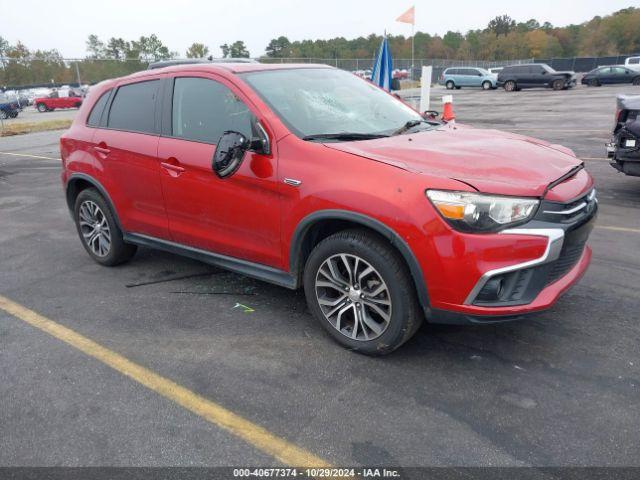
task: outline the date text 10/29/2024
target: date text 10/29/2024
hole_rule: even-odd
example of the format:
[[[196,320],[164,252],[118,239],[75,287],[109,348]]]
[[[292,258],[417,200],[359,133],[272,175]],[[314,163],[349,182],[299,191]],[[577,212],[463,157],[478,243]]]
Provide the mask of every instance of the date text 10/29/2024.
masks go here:
[[[400,478],[400,473],[398,470],[382,468],[276,468],[237,468],[233,470],[233,476],[237,478],[248,477],[303,478],[326,478],[330,479],[357,478]]]

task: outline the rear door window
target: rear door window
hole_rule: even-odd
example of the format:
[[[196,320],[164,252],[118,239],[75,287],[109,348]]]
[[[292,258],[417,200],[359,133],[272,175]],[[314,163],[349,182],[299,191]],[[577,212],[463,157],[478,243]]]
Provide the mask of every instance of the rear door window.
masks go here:
[[[157,133],[155,117],[156,103],[158,96],[160,84],[160,80],[151,80],[142,82],[124,85],[118,88],[111,106],[107,124],[108,128],[136,132],[153,134]]]
[[[172,114],[172,136],[207,143],[216,144],[225,131],[238,131],[248,138],[252,138],[253,115],[249,109],[228,87],[211,79],[191,77],[177,77],[174,84]]]

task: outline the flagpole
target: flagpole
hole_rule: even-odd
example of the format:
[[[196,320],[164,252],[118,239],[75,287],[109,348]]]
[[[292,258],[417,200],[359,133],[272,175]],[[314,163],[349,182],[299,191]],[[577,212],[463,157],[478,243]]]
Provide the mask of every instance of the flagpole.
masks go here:
[[[412,25],[412,40],[411,61],[411,80],[415,79],[414,78],[414,49],[415,29],[415,19]]]

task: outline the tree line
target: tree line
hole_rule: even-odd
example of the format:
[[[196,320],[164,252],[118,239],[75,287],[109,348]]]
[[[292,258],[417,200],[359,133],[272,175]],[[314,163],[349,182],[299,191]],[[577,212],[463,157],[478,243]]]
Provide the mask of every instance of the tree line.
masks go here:
[[[629,7],[603,17],[597,16],[583,24],[555,27],[548,22],[539,23],[535,18],[519,23],[507,15],[497,16],[483,29],[470,30],[465,33],[450,30],[441,36],[418,31],[415,35],[415,58],[469,60],[508,60],[512,59],[615,55],[640,52],[640,8]],[[274,58],[372,58],[380,45],[381,35],[370,34],[366,37],[360,37],[350,40],[340,37],[327,40],[314,40],[290,41],[285,35],[271,40],[266,49],[266,56]],[[388,39],[393,58],[411,58],[411,37],[390,35]]]
[[[584,56],[602,56],[640,52],[640,8],[629,7],[603,17],[597,16],[581,24],[556,27],[547,22],[541,23],[534,19],[518,22],[507,15],[494,17],[484,29],[469,30],[465,33],[450,31],[441,36],[418,31],[414,37],[416,58],[468,60],[498,60]],[[0,86],[33,84],[54,82],[73,83],[80,77],[82,83],[93,83],[104,79],[125,75],[146,68],[149,62],[185,56],[189,58],[224,57],[250,57],[250,53],[243,41],[239,40],[219,46],[220,54],[213,54],[205,43],[195,42],[183,54],[171,50],[153,33],[131,40],[113,37],[104,41],[94,34],[87,37],[85,58],[72,61],[63,58],[58,50],[31,50],[19,40],[14,46],[0,36]],[[290,41],[285,35],[275,38],[268,43],[263,57],[265,61],[292,58],[337,59],[373,59],[382,39],[381,35],[371,34],[365,37]],[[393,58],[411,58],[411,37],[391,34],[388,38]]]

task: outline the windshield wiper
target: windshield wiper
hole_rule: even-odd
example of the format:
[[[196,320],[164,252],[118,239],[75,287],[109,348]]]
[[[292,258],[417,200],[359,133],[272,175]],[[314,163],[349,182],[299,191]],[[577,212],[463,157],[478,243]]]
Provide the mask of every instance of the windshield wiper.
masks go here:
[[[391,133],[391,136],[400,135],[423,123],[429,124],[431,127],[437,124],[434,122],[430,122],[421,118],[420,120],[411,120],[405,123],[403,126]]]
[[[390,136],[386,134],[365,133],[349,132],[341,132],[339,133],[334,133],[314,134],[305,136],[301,139],[308,141],[319,140],[341,140],[345,141],[354,140],[367,140],[371,139],[384,138]]]

